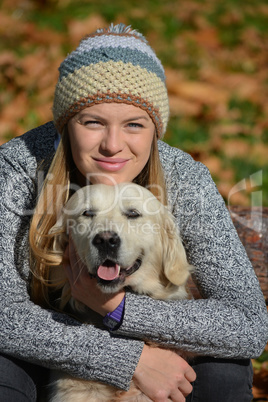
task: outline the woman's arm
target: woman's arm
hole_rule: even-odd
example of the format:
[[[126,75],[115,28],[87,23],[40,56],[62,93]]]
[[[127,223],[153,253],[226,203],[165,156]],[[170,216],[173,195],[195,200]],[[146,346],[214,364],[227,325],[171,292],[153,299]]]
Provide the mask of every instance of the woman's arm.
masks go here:
[[[36,162],[24,143],[28,141],[24,137],[4,146],[0,153],[0,299],[0,352],[6,354],[54,369],[61,369],[81,378],[103,381],[124,389],[128,387],[140,357],[144,344],[140,341],[123,338],[116,338],[107,331],[102,331],[91,326],[83,325],[65,315],[43,309],[30,301],[28,291],[29,270],[27,233],[29,228],[30,214],[35,202],[36,194],[34,173],[36,168]],[[38,144],[38,142],[31,149],[31,153]],[[49,145],[46,138],[46,147]],[[34,135],[30,142],[34,141]]]
[[[170,186],[172,190],[170,198],[173,203],[173,213],[177,220],[188,256],[189,262],[195,266],[195,280],[204,299],[200,300],[174,301],[167,302],[154,300],[145,296],[139,296],[128,293],[126,296],[124,320],[117,333],[141,339],[149,339],[167,345],[173,346],[202,355],[208,355],[216,357],[249,358],[260,355],[267,341],[268,328],[267,311],[257,278],[234,228],[229,214],[212,180],[208,171],[202,164],[194,162],[190,157],[184,154],[168,165],[168,160],[166,167],[170,174]]]

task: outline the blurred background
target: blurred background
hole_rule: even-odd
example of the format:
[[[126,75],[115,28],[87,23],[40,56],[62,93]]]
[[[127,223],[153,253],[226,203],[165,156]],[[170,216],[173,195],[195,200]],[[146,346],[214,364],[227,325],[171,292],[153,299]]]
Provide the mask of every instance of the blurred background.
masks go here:
[[[268,206],[268,10],[268,0],[89,0],[0,0],[0,144],[34,127],[52,119],[51,110],[54,88],[58,75],[58,66],[68,53],[75,48],[84,35],[111,22],[130,24],[144,34],[165,66],[170,101],[171,117],[165,141],[184,150],[207,165],[227,205],[258,206]],[[254,392],[256,401],[267,401],[268,375],[267,351],[254,364],[255,373]]]

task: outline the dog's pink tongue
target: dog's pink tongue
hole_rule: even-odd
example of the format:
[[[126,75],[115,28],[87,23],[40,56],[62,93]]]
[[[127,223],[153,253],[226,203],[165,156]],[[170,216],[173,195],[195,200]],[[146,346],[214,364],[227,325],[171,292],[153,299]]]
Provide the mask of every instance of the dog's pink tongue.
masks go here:
[[[97,273],[98,277],[105,280],[112,280],[116,279],[119,275],[120,271],[120,266],[117,264],[116,264],[109,266],[102,265],[98,267]]]

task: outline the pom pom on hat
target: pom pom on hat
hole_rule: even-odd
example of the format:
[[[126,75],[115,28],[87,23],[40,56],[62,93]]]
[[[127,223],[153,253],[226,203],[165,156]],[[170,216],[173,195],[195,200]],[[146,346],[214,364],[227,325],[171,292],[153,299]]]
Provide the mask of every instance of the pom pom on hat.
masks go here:
[[[169,117],[169,108],[167,91],[165,81],[165,74],[162,64],[142,34],[123,24],[115,25],[111,24],[109,28],[99,29],[95,32],[82,39],[77,49],[68,55],[59,68],[59,78],[55,91],[53,110],[55,124],[60,133],[71,117],[83,109],[99,103],[124,103],[136,106],[144,110],[148,113],[155,125],[157,134],[160,139],[164,135]]]

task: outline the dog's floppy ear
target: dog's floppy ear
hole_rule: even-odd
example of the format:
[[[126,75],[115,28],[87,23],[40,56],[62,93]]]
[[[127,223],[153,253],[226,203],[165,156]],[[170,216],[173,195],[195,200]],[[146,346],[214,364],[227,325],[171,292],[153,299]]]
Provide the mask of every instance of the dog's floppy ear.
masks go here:
[[[168,214],[164,216],[162,239],[163,245],[163,270],[166,277],[171,283],[177,286],[185,285],[186,282],[193,268],[187,261],[186,253],[177,229],[174,222],[173,218],[169,212]]]

